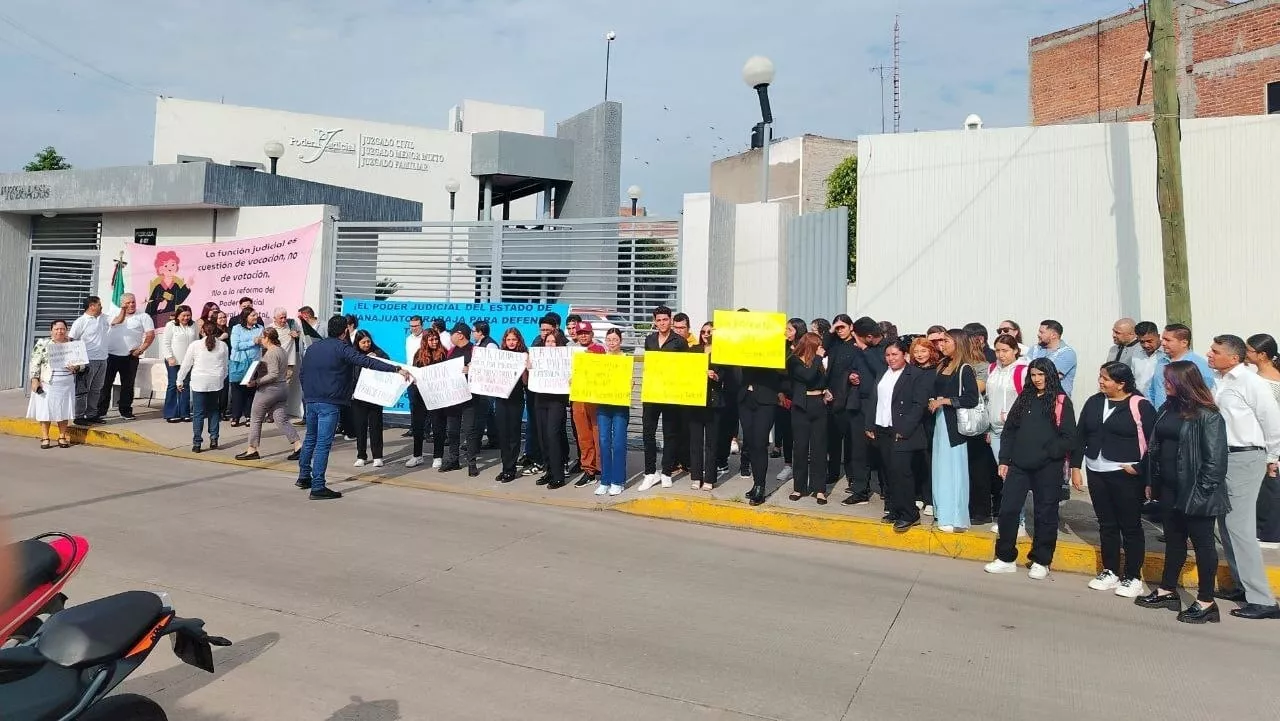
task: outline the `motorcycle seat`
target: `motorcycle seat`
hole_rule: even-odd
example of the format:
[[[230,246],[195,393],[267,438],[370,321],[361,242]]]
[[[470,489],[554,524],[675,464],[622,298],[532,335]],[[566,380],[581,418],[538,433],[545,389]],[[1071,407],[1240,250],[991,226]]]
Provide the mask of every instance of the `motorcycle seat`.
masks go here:
[[[45,623],[36,647],[46,659],[60,666],[71,668],[87,667],[127,653],[161,617],[163,603],[157,595],[143,591],[129,591],[75,606],[55,614]]]
[[[31,539],[18,542],[13,545],[17,571],[17,598],[22,599],[34,592],[38,588],[56,581],[61,563],[61,558],[53,547],[44,541]]]

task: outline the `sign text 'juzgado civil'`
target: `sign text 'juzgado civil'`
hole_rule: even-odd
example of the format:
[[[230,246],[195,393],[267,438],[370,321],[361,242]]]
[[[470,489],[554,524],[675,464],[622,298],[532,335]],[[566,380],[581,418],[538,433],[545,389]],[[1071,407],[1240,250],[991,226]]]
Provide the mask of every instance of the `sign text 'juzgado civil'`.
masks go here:
[[[341,138],[344,128],[315,128],[312,135],[290,137],[289,144],[300,149],[297,156],[300,162],[308,164],[315,162],[325,155],[356,155],[357,167],[373,167],[426,172],[430,170],[432,165],[445,163],[444,154],[420,151],[413,140],[400,137],[367,135],[359,134],[357,143],[352,143]]]

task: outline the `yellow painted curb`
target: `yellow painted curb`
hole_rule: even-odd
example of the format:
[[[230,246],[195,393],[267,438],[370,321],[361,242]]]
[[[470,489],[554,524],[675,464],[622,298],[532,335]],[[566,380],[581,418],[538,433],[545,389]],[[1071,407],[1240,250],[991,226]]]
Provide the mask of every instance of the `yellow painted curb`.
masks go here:
[[[72,443],[91,446],[148,453],[167,453],[168,449],[135,432],[123,430],[113,430],[102,428],[86,428],[71,426],[69,436]],[[42,432],[38,422],[29,418],[0,418],[0,433],[19,437],[42,438]],[[56,440],[58,436],[58,431],[55,425],[51,430],[50,437]]]
[[[652,496],[628,500],[611,507],[615,511],[642,516],[753,530],[783,535],[840,542],[975,561],[988,561],[994,558],[994,534],[974,529],[964,533],[942,533],[922,525],[902,534],[894,532],[891,527],[874,519],[763,507],[753,507],[746,504],[684,497]],[[1058,540],[1053,565],[1055,571],[1094,575],[1101,569],[1098,548],[1078,542]],[[1159,579],[1163,572],[1164,554],[1155,552],[1147,552],[1144,565],[1144,578]],[[1193,561],[1183,568],[1182,581],[1187,588],[1195,588],[1197,576]],[[1280,566],[1267,566],[1266,571],[1273,589],[1280,593]],[[1223,561],[1218,570],[1219,585],[1229,587],[1231,583],[1227,565]],[[1025,558],[1031,542],[1024,538],[1018,542],[1021,558]]]

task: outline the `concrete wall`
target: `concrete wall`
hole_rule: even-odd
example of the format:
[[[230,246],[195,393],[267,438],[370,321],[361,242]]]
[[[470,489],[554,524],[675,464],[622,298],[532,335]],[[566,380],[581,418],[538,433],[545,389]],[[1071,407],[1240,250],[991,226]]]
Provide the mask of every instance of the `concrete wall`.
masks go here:
[[[785,231],[787,219],[795,216],[794,210],[781,203],[738,204],[735,218],[733,275],[734,279],[733,306],[763,311],[782,311],[786,304],[786,281],[785,274],[786,258]]]
[[[595,218],[616,217],[620,205],[621,187],[622,104],[609,100],[557,124],[556,137],[574,141],[574,182],[564,197],[558,199],[558,216],[565,218]]]
[[[681,253],[679,267],[681,310],[689,314],[695,325],[712,319],[714,310],[734,308],[735,224],[737,205],[713,197],[708,193],[685,194],[681,226]]]
[[[28,349],[24,345],[27,317],[29,263],[28,256],[31,218],[24,215],[0,213],[0,268],[4,268],[4,282],[0,284],[0,306],[10,311],[0,315],[0,372],[0,391],[19,387],[26,381]]]
[[[761,198],[761,149],[752,149],[740,154],[714,161],[710,170],[710,191],[712,196],[736,204],[758,203]],[[792,213],[802,212],[800,201],[802,180],[803,138],[799,137],[774,142],[770,147],[769,200],[787,205]]]
[[[460,107],[463,133],[476,133],[501,130],[537,135],[545,135],[545,112],[537,109],[497,104],[473,100],[464,100]],[[445,128],[453,129],[452,123]]]

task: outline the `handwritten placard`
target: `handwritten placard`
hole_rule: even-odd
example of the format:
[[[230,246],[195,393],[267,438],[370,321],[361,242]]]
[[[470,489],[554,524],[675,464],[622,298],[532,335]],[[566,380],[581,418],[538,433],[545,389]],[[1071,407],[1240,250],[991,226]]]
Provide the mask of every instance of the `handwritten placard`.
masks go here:
[[[367,368],[361,368],[353,395],[353,399],[363,401],[384,407],[394,406],[409,383],[400,374],[393,372],[375,371]]]
[[[630,406],[633,386],[634,358],[629,355],[611,355],[591,353],[578,353],[573,356],[572,375],[570,387],[570,401],[595,404],[626,407]]]
[[[240,385],[245,386],[249,386],[252,381],[254,381],[259,374],[258,372],[261,367],[261,360],[255,360],[247,367],[241,382]]]
[[[415,378],[415,386],[429,411],[455,406],[469,401],[472,397],[467,378],[463,373],[464,359],[460,357],[419,368],[405,366]]]
[[[572,349],[567,347],[539,347],[529,349],[532,366],[529,372],[528,389],[535,393],[566,395],[570,394],[570,385],[573,367],[572,363],[573,353]]]
[[[644,403],[696,406],[706,406],[709,359],[706,353],[670,352],[649,351],[644,356],[641,398]]]
[[[87,366],[89,362],[84,341],[69,341],[62,343],[50,342],[47,347],[50,367],[56,369],[64,369],[70,366]]]
[[[503,350],[493,347],[477,347],[473,349],[468,376],[470,391],[473,395],[478,395],[501,398],[509,398],[517,382],[526,369],[527,358],[526,354]]]
[[[714,342],[712,346],[711,361],[719,365],[781,369],[785,367],[785,335],[786,317],[783,313],[743,312],[716,310],[714,314]]]

